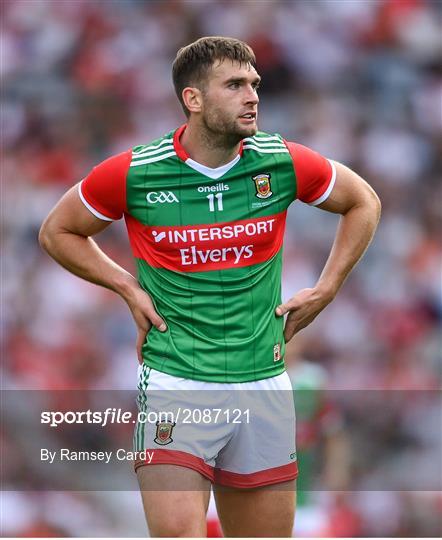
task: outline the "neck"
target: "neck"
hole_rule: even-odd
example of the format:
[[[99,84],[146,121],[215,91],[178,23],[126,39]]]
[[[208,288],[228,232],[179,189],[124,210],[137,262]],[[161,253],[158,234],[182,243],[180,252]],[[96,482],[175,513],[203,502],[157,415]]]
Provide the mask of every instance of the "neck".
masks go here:
[[[216,168],[230,162],[238,155],[240,146],[240,141],[229,141],[225,136],[210,131],[202,125],[189,121],[187,127],[181,137],[180,141],[190,158],[201,164],[211,168]]]

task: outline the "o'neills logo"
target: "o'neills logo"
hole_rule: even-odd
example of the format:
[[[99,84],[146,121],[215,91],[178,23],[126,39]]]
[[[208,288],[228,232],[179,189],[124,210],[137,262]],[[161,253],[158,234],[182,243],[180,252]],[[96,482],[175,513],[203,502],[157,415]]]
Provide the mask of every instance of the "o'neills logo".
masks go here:
[[[182,272],[194,272],[241,267],[266,261],[278,252],[281,247],[284,230],[286,212],[273,215],[232,222],[186,226],[145,226],[130,216],[126,217],[129,236],[135,257],[143,259],[151,266]]]
[[[200,193],[208,193],[213,192],[228,191],[230,188],[228,184],[223,184],[225,183],[221,182],[214,185],[199,186],[196,190]]]

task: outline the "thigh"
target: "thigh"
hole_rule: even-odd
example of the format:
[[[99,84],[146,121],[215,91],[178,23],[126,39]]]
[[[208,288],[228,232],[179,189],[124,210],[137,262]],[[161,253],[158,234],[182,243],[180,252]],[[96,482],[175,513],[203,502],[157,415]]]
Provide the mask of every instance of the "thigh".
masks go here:
[[[214,491],[217,509],[225,537],[292,537],[296,500],[296,485],[295,480],[257,489],[238,489],[214,486]]]
[[[210,482],[198,472],[183,467],[172,465],[156,465],[154,466],[142,466],[137,469],[137,475],[142,497],[143,505],[149,530],[151,537],[206,537],[206,516],[210,494]],[[180,490],[175,489],[177,485],[182,486]]]
[[[215,421],[211,411],[222,411],[228,407],[230,395],[225,391],[213,391],[213,384],[179,378],[149,368],[143,364],[140,375],[138,387],[139,391],[137,401],[139,412],[134,434],[134,450],[137,454],[136,469],[141,465],[176,465],[189,468],[201,474],[210,480],[213,480],[215,459],[230,437],[235,426],[226,422],[223,416],[219,415],[219,421]],[[181,486],[177,485],[175,490],[182,490]]]
[[[266,380],[238,384],[235,394],[238,410],[243,413],[237,420],[236,429],[226,445],[219,452],[215,462],[214,483],[234,488],[253,489],[294,480],[298,474],[295,441],[295,414],[293,393],[288,375],[284,373],[279,376]]]

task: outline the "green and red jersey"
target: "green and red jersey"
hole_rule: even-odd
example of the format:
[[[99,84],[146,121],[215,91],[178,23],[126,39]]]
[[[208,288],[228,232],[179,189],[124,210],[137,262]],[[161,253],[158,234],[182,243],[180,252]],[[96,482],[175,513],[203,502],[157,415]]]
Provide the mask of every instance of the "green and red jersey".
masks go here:
[[[214,382],[245,382],[276,376],[284,371],[283,319],[275,316],[275,308],[281,301],[281,274],[283,238],[287,208],[296,198],[315,206],[326,200],[334,185],[335,173],[333,163],[304,146],[286,141],[279,135],[260,132],[242,141],[239,154],[229,163],[213,170],[190,159],[179,141],[186,126],[182,127],[147,145],[138,146],[108,159],[96,167],[80,184],[80,197],[89,210],[100,219],[117,220],[124,216],[133,253],[137,263],[139,283],[151,296],[157,310],[169,327],[163,334],[153,327],[143,347],[144,362],[154,369],[180,377]]]

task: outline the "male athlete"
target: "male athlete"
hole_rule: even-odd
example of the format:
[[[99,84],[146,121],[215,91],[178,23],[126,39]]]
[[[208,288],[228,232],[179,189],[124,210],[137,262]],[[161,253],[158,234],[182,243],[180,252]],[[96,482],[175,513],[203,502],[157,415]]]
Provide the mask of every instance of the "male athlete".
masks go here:
[[[257,129],[259,77],[253,52],[247,44],[232,38],[205,37],[179,50],[173,65],[174,86],[188,123],[149,144],[138,145],[97,165],[84,180],[67,192],[47,217],[40,231],[40,244],[59,264],[82,278],[117,292],[129,306],[138,330],[137,348],[140,365],[138,405],[144,411],[169,406],[176,412],[181,405],[195,406],[194,396],[208,411],[208,424],[197,420],[185,426],[175,418],[159,420],[155,425],[137,425],[134,438],[136,451],[148,449],[153,452],[153,461],[138,459],[135,465],[151,536],[206,536],[206,513],[212,484],[218,512],[225,536],[258,537],[291,537],[295,507],[296,454],[294,448],[294,404],[284,398],[292,391],[284,365],[285,342],[307,325],[333,300],[345,279],[365,251],[373,235],[380,215],[380,201],[368,184],[348,168],[305,147]],[[287,207],[296,199],[342,216],[329,258],[317,283],[281,305],[280,287],[283,237]],[[91,238],[124,215],[139,277],[134,277],[106,256]],[[227,417],[234,407],[243,414],[250,403],[261,409],[250,424],[241,416],[242,422],[233,424]],[[215,422],[215,410],[222,412]]]

